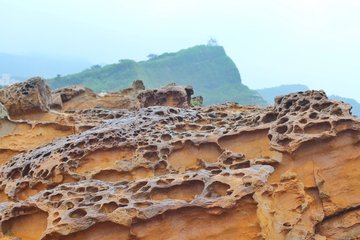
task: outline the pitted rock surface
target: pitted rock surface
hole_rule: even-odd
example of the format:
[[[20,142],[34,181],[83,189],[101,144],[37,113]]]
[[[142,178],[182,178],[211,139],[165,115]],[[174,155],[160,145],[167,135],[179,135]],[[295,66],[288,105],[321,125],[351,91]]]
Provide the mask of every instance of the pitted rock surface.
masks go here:
[[[169,106],[186,108],[190,106],[191,96],[194,92],[192,86],[184,86],[173,84],[169,84],[165,86],[155,89],[147,90],[140,92],[137,96],[137,98],[140,103],[141,108],[145,107],[154,106]]]
[[[0,89],[0,102],[5,106],[8,111],[10,116],[15,116],[32,113],[36,113],[47,112],[51,109],[47,106],[52,103],[51,90],[49,84],[42,78],[38,77],[34,77],[24,82],[19,83]]]
[[[190,108],[190,90],[183,89],[180,95],[174,95],[174,86],[170,85],[157,90],[143,91],[138,96],[141,108],[137,109],[76,108],[57,113],[53,122],[11,121],[16,126],[12,132],[3,134],[0,143],[20,152],[4,160],[0,168],[0,219],[2,239],[174,239],[355,239],[360,237],[359,222],[357,218],[360,204],[360,188],[357,183],[360,175],[359,119],[351,115],[351,105],[328,99],[323,91],[299,92],[275,98],[275,107],[260,108],[255,106],[242,106],[232,102],[209,106]],[[35,145],[15,144],[16,131],[25,139],[30,133],[45,141]],[[155,104],[164,105],[170,101],[173,106],[150,106]],[[48,129],[36,135],[36,125],[40,129]],[[46,139],[46,134],[59,137]]]

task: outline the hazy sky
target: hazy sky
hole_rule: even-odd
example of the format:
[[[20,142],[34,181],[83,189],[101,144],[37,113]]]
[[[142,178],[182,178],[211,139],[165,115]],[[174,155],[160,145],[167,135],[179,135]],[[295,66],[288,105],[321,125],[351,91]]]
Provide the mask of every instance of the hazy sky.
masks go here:
[[[360,84],[360,0],[354,0],[185,0],[38,0],[0,0],[0,52],[15,54],[37,54],[86,59],[95,64],[114,63],[121,59],[145,60],[149,53],[161,54],[165,52],[173,52],[200,44],[205,44],[211,36],[215,37],[238,67],[244,84],[253,89],[299,83],[307,85],[310,89],[324,89],[327,93],[353,98],[360,102],[359,88]]]

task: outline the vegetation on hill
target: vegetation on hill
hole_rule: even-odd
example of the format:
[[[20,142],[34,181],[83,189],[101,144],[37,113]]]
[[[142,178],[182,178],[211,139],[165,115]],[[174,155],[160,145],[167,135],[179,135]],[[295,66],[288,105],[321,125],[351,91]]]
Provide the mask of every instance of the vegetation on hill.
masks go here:
[[[99,66],[84,70],[80,73],[62,77],[60,76],[48,80],[53,89],[65,86],[81,84],[91,88],[96,92],[103,90],[108,90],[117,91],[131,85],[134,80],[138,79],[142,80],[147,89],[159,87],[174,82],[180,85],[190,85],[194,87],[195,95],[202,95],[204,100],[205,105],[229,101],[235,101],[245,105],[252,104],[265,104],[264,100],[253,90],[242,84],[240,74],[234,62],[227,56],[223,47],[219,46],[211,46],[199,45],[194,47],[182,50],[175,53],[165,53],[160,55],[152,54],[149,60],[138,62],[126,59],[122,60],[115,64],[107,65],[103,67]]]

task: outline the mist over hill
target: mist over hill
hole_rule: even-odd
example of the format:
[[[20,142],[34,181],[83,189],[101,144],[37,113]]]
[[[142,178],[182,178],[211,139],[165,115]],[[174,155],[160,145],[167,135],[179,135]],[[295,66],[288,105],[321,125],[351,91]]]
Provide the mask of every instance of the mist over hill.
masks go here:
[[[57,74],[64,75],[75,73],[80,71],[92,65],[90,62],[82,59],[52,57],[48,56],[38,55],[17,55],[4,53],[0,53],[0,74],[10,74],[12,78],[22,81],[35,76],[39,76],[45,78],[49,78],[57,76]]]
[[[174,82],[180,85],[190,85],[194,87],[195,95],[201,95],[204,99],[204,104],[211,104],[229,101],[234,101],[244,105],[253,104],[265,104],[265,101],[253,90],[242,84],[240,74],[235,64],[226,54],[223,46],[211,46],[200,45],[190,48],[184,49],[174,53],[165,53],[158,56],[154,54],[149,60],[137,62],[132,60],[125,59],[119,60],[119,63],[103,66],[96,65],[79,73],[66,76],[49,79],[52,89],[70,85],[76,85],[81,84],[93,89],[96,92],[103,90],[117,91],[131,85],[134,80],[139,79],[143,81],[147,89],[159,87]]]
[[[290,94],[288,93],[303,91],[309,90],[309,89],[306,85],[300,84],[291,84],[287,85],[283,85],[275,87],[259,89],[256,89],[256,90],[268,103],[273,105],[274,103],[274,99],[276,96]]]

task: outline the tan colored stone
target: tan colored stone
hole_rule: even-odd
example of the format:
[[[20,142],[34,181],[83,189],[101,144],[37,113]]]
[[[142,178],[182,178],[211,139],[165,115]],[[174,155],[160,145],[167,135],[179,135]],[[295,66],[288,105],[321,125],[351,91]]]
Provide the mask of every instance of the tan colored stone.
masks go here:
[[[47,106],[52,103],[51,90],[49,84],[42,78],[38,77],[34,77],[24,82],[14,84],[10,86],[0,89],[0,101],[7,109],[9,113],[10,117],[17,117],[25,114],[36,113],[40,113],[47,112],[51,109]]]
[[[5,161],[0,167],[0,215],[1,234],[8,239],[130,239],[315,239],[357,239],[360,235],[360,225],[357,218],[360,201],[359,179],[360,133],[360,120],[350,115],[350,106],[341,102],[329,100],[323,91],[309,91],[290,94],[276,98],[275,107],[242,106],[232,102],[208,106],[190,108],[188,101],[191,90],[173,84],[154,90],[143,91],[138,94],[138,102],[133,105],[134,98],[114,96],[103,97],[78,91],[66,93],[62,108],[50,122],[24,121],[3,120],[10,130],[2,131],[0,145]],[[124,108],[115,105],[121,100]],[[43,118],[52,119],[44,114]]]

